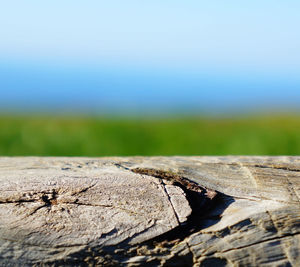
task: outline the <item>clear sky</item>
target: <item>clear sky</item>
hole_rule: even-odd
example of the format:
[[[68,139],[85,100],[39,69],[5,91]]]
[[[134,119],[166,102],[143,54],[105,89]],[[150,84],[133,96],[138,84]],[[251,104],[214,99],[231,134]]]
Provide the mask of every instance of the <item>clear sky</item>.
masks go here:
[[[295,0],[237,1],[230,0],[192,1],[165,0],[137,1],[63,0],[41,1],[35,0],[21,1],[11,0],[1,2],[0,17],[0,87],[1,93],[0,104],[3,109],[40,109],[101,112],[115,110],[141,112],[145,111],[174,110],[222,111],[260,108],[265,106],[273,108],[297,108],[300,103],[300,2]]]

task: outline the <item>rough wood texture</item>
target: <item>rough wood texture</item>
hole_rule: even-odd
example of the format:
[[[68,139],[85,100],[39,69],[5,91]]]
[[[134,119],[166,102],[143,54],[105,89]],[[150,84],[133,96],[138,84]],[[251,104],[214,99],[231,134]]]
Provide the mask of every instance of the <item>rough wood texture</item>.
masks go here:
[[[59,266],[63,265],[82,266],[88,265],[173,266],[300,266],[300,157],[135,157],[131,158],[0,158],[0,266],[23,266],[42,265]]]

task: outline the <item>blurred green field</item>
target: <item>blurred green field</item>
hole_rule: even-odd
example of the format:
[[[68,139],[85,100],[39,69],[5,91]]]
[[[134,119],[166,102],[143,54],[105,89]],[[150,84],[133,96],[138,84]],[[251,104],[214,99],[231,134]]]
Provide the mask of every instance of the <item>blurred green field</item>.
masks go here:
[[[237,118],[217,118],[193,117],[140,119],[136,118],[113,118],[79,117],[71,116],[67,117],[41,116],[1,116],[0,117],[0,156],[23,156],[27,155],[50,156],[116,156],[139,155],[269,155],[300,155],[300,116],[278,116],[248,116]]]

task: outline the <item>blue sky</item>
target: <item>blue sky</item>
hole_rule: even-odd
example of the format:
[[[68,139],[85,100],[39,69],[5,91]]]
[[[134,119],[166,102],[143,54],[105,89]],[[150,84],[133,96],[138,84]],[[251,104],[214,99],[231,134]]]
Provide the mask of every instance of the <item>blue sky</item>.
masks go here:
[[[42,110],[86,112],[152,112],[173,110],[214,112],[239,111],[245,109],[255,110],[264,107],[275,109],[296,109],[300,103],[300,32],[299,1],[259,1],[255,0],[246,2],[213,0],[209,1],[157,1],[91,1],[64,0],[42,1],[33,0],[23,1],[10,0],[1,4],[0,15],[0,88],[1,94],[0,105],[2,109],[19,110]]]

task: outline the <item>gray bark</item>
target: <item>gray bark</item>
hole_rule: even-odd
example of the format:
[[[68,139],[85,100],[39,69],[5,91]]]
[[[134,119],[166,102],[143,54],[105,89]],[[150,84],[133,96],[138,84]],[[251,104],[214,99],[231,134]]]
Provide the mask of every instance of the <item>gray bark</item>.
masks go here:
[[[34,157],[4,158],[0,159],[0,266],[75,266],[115,265],[124,266],[270,266],[300,266],[300,157],[142,157],[120,158],[44,158]]]

